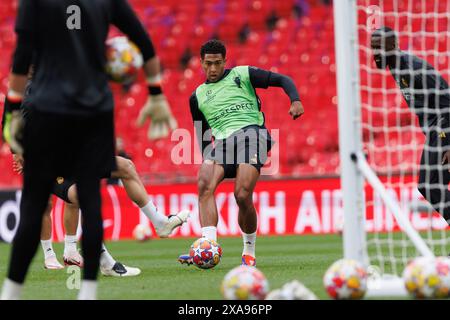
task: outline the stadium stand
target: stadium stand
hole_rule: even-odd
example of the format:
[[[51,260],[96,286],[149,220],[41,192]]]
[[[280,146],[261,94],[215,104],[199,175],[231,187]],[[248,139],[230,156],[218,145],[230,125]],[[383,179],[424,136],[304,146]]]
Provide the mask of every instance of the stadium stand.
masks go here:
[[[281,89],[258,90],[269,129],[279,129],[280,167],[279,174],[274,177],[300,177],[314,175],[337,174],[339,166],[334,44],[332,7],[324,1],[288,0],[281,1],[269,0],[167,0],[163,2],[155,0],[130,0],[131,3],[151,35],[161,59],[164,70],[163,86],[180,127],[185,128],[192,134],[193,130],[188,100],[192,92],[204,79],[199,60],[199,49],[202,43],[211,38],[219,38],[226,43],[228,51],[228,66],[243,65],[252,65],[287,74],[293,78],[299,88],[302,101],[305,107],[305,114],[300,121],[292,121],[288,114],[289,101]],[[116,134],[123,139],[126,151],[130,154],[145,181],[159,183],[192,180],[197,172],[195,165],[177,165],[169,161],[173,147],[178,143],[169,139],[150,141],[146,139],[146,128],[137,129],[133,123],[146,97],[146,88],[140,81],[127,90],[113,84],[116,104]],[[13,30],[17,1],[6,0],[0,2],[0,50],[5,53],[0,61],[0,92],[5,92],[12,48],[15,41]],[[11,171],[11,156],[7,147],[3,143],[0,147],[0,187],[20,186],[20,177]],[[112,30],[111,35],[117,34],[117,30]],[[5,97],[0,96],[1,104]]]

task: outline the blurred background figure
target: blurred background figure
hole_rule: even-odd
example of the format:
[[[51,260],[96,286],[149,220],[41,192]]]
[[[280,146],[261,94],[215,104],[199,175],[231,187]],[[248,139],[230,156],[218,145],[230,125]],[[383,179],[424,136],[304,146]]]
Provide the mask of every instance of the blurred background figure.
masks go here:
[[[137,13],[151,36],[157,51],[165,53],[161,55],[162,79],[163,88],[179,126],[193,134],[188,101],[192,92],[204,79],[198,56],[201,44],[212,38],[218,38],[226,44],[228,49],[228,66],[232,68],[237,65],[253,65],[290,76],[298,86],[305,105],[314,105],[317,111],[314,116],[306,114],[300,126],[285,122],[283,116],[278,111],[279,107],[289,102],[281,91],[259,92],[270,128],[280,128],[280,170],[274,178],[311,176],[316,175],[338,175],[337,110],[333,22],[332,6],[324,4],[322,0],[219,0],[147,1],[129,0],[130,4]],[[138,115],[140,107],[145,103],[147,91],[141,80],[127,86],[128,92],[124,93],[121,85],[112,84],[116,107],[116,131],[126,147],[126,152],[133,160],[139,173],[144,176],[144,184],[195,181],[198,165],[176,165],[166,160],[175,144],[168,138],[157,141],[148,141],[145,128],[137,129],[133,121]],[[16,9],[16,1],[9,0],[1,2],[0,17],[0,35],[1,49],[5,57],[11,56],[15,39],[11,35]],[[15,188],[20,187],[20,179],[9,170],[0,171],[0,187]],[[9,64],[8,58],[0,61],[0,92],[4,92]],[[11,167],[10,152],[0,153],[0,167]],[[110,37],[121,35],[116,29],[110,29]]]

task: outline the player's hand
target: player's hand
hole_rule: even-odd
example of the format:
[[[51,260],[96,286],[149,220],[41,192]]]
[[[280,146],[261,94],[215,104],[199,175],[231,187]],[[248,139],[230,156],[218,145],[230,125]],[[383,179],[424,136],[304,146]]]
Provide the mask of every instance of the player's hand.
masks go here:
[[[23,147],[19,141],[21,140],[23,133],[24,122],[22,114],[20,110],[15,110],[11,112],[6,112],[4,116],[3,133],[4,138],[6,142],[10,147],[11,150],[14,154],[23,155]]]
[[[450,164],[450,150],[448,150],[444,153],[442,161],[442,165],[446,164]],[[450,173],[450,168],[448,169],[449,171]]]
[[[177,128],[177,121],[173,116],[169,105],[166,98],[162,93],[158,95],[150,95],[145,105],[141,110],[139,116],[137,120],[137,124],[139,127],[143,126],[147,119],[150,118],[152,123],[149,128],[147,136],[149,140],[154,140],[167,137],[169,134],[169,130],[173,130]]]
[[[13,171],[19,174],[22,174],[23,172],[23,167],[24,159],[22,155],[14,154],[13,157]]]
[[[304,113],[304,109],[302,103],[299,101],[296,101],[292,102],[289,112],[289,113],[292,117],[294,121],[295,120],[300,117]]]

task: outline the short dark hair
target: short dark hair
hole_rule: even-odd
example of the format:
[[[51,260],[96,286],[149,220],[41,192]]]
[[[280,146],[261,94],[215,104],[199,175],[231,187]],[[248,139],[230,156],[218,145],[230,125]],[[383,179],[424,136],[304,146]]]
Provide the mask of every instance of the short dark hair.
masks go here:
[[[203,44],[200,50],[200,55],[203,60],[206,53],[207,54],[222,54],[223,58],[227,57],[226,56],[226,48],[224,44],[224,43],[219,40],[215,39],[212,39]]]
[[[379,37],[386,38],[390,38],[392,37],[396,39],[397,37],[395,32],[392,28],[384,26],[377,29],[372,33],[372,37]]]

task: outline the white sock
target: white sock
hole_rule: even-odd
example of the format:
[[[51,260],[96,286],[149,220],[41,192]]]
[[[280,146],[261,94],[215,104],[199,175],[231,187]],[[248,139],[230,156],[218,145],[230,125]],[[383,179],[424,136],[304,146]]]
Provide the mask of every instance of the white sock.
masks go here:
[[[52,244],[52,240],[50,239],[48,240],[41,240],[41,245],[44,253],[45,259],[50,258],[48,257],[56,256],[56,255],[53,249]]]
[[[0,296],[0,300],[19,300],[21,295],[23,285],[6,278],[4,282],[2,291]]]
[[[76,252],[77,250],[77,236],[75,235],[66,235],[65,238],[65,244],[64,253],[65,255],[69,253]]]
[[[208,227],[204,227],[200,230],[202,230],[202,237],[212,240],[217,241],[217,227],[213,226],[206,226]]]
[[[97,281],[93,280],[83,280],[81,284],[81,287],[78,296],[78,300],[96,300],[97,290]]]
[[[244,247],[243,248],[243,255],[249,255],[255,257],[256,236],[256,232],[250,234],[242,233]]]
[[[150,219],[153,224],[155,228],[161,228],[167,223],[168,219],[168,217],[158,212],[157,208],[155,206],[152,201],[149,201],[148,204],[141,208],[142,212]]]
[[[112,269],[112,268],[116,262],[112,256],[110,255],[103,242],[102,244],[102,248],[100,258],[100,266],[107,269]]]

